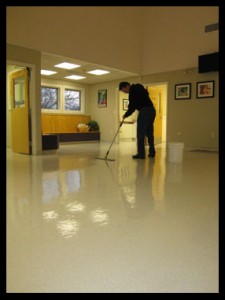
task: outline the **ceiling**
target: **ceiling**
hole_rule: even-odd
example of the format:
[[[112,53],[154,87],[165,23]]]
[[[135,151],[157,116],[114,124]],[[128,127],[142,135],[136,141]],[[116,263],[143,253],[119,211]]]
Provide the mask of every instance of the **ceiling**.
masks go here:
[[[41,69],[55,71],[58,73],[48,76],[42,75],[42,78],[46,78],[66,81],[83,83],[86,84],[94,84],[109,81],[118,80],[122,80],[128,77],[137,76],[140,74],[137,74],[120,70],[111,68],[104,66],[91,63],[73,59],[66,57],[56,55],[45,52],[42,52],[41,59]],[[62,62],[66,62],[81,65],[80,67],[72,70],[66,70],[59,68],[53,66]],[[95,69],[99,69],[103,70],[110,71],[110,73],[103,75],[92,75],[85,72],[93,70]],[[70,75],[78,75],[85,76],[85,79],[78,80],[74,80],[63,78]]]

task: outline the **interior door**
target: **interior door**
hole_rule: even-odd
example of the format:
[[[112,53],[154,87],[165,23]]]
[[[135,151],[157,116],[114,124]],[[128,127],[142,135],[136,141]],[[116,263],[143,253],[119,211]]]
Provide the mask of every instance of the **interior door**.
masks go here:
[[[162,142],[162,115],[161,98],[161,94],[158,88],[156,87],[147,87],[148,91],[149,91],[150,97],[153,103],[156,110],[156,117],[154,123],[154,134],[155,144],[158,144]]]
[[[28,80],[29,72],[28,68],[23,70],[17,71],[11,74],[10,79],[11,106],[11,118],[12,122],[11,126],[12,130],[12,148],[13,152],[21,153],[26,154],[31,154],[31,136],[30,134],[31,130],[30,126],[29,103],[29,78]]]

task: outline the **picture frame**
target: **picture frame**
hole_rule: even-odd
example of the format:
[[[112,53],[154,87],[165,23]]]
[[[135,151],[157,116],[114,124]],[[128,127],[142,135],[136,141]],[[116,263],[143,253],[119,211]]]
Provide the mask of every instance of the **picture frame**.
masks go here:
[[[98,107],[101,108],[107,107],[107,90],[105,89],[101,89],[103,90],[98,90]]]
[[[191,99],[191,83],[184,83],[180,84],[176,84],[175,87],[175,99],[178,100],[182,100]]]
[[[129,100],[127,99],[123,99],[123,110],[125,111],[129,110],[128,109]]]
[[[210,98],[214,97],[214,87],[215,81],[213,80],[209,81],[207,81],[197,82],[196,89],[196,97],[199,98]]]

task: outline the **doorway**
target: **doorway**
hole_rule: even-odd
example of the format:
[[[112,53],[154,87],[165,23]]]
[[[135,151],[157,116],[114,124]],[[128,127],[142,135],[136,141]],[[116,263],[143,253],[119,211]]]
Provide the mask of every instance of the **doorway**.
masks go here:
[[[156,117],[154,123],[154,132],[155,144],[165,144],[166,142],[166,138],[167,118],[167,83],[158,83],[156,84],[148,84],[146,85],[146,89],[148,90],[150,97],[153,103],[156,110]]]

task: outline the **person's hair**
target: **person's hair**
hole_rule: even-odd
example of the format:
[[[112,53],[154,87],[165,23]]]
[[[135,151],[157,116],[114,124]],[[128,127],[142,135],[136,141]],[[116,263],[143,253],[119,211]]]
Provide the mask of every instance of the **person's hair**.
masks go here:
[[[119,86],[119,90],[120,90],[128,85],[130,85],[130,83],[128,82],[120,82]]]

